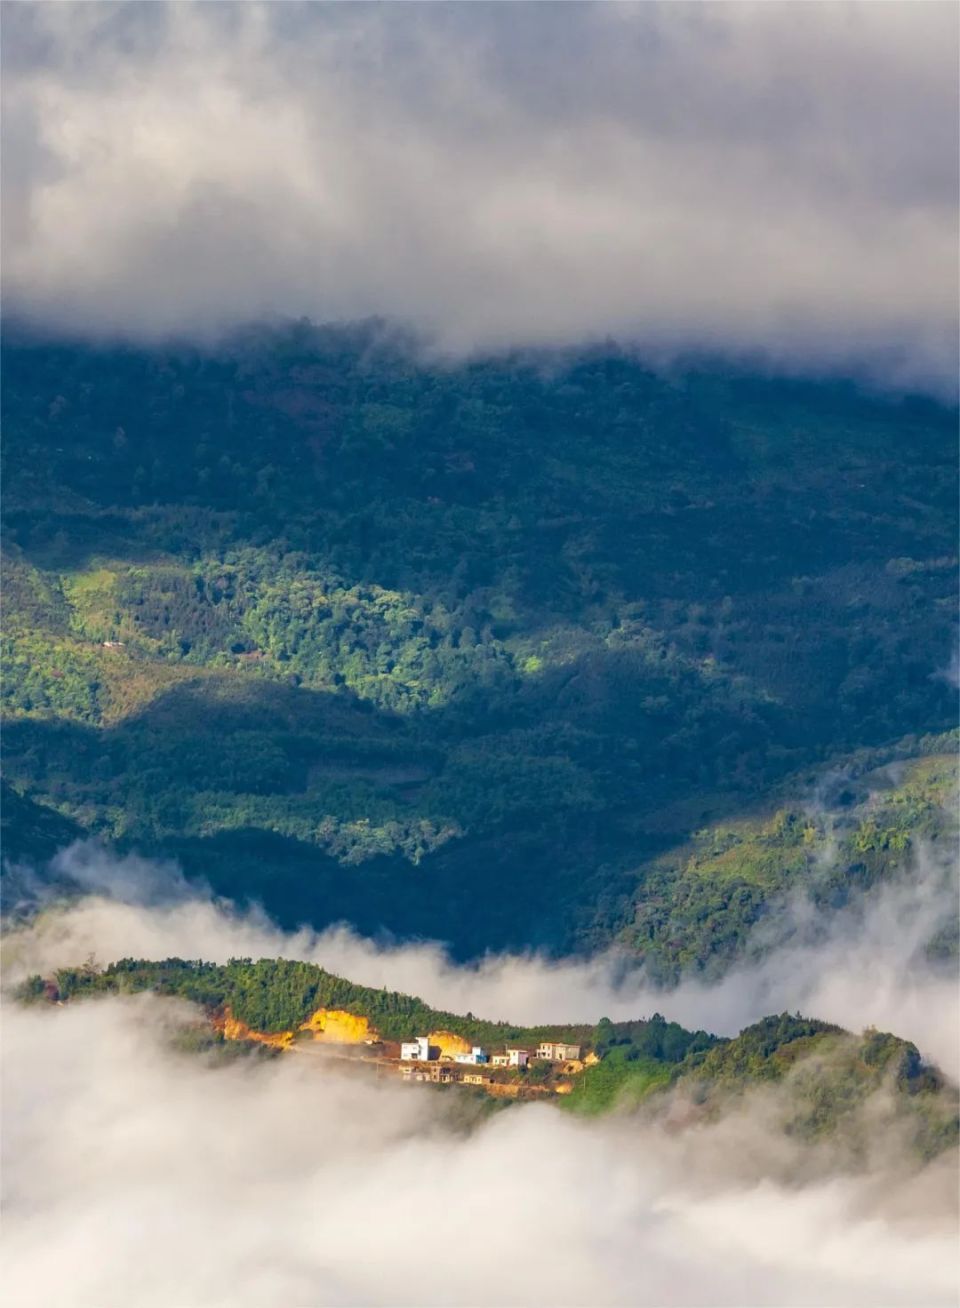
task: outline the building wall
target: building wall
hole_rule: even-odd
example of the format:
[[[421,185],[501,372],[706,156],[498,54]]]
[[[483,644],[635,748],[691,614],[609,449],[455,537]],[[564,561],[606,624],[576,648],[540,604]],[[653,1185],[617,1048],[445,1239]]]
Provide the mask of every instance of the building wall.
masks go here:
[[[401,1043],[401,1059],[408,1060],[428,1061],[438,1053],[437,1047],[431,1047],[429,1037],[423,1036],[411,1041],[406,1041]]]
[[[563,1042],[542,1042],[537,1048],[537,1057],[553,1061],[562,1061],[570,1059],[580,1059],[580,1046]]]

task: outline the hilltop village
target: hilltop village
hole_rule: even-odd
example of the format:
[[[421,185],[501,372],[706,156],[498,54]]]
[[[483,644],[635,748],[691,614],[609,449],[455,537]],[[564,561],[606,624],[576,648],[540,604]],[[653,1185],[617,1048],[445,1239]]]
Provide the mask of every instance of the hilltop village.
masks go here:
[[[599,1060],[595,1053],[589,1052],[581,1059],[581,1045],[557,1041],[542,1041],[533,1049],[511,1045],[491,1054],[480,1046],[467,1046],[465,1041],[451,1033],[440,1032],[401,1043],[398,1070],[402,1080],[448,1084],[458,1083],[482,1088],[494,1095],[517,1096],[571,1092],[572,1084],[563,1078],[578,1074]]]
[[[311,1052],[375,1070],[377,1075],[393,1075],[408,1083],[457,1084],[481,1089],[494,1096],[528,1098],[572,1092],[572,1078],[600,1061],[598,1054],[576,1043],[559,1040],[543,1040],[534,1045],[509,1044],[492,1052],[451,1031],[439,1030],[400,1041],[382,1039],[364,1017],[337,1010],[319,1009],[295,1032],[266,1033],[254,1030],[234,1018],[227,1009],[213,1023],[225,1039],[253,1041],[289,1052]]]
[[[688,1086],[684,1121],[703,1120],[726,1095],[790,1076],[797,1062],[817,1052],[816,1075],[799,1090],[800,1117],[795,1120],[792,1094],[788,1132],[820,1137],[879,1088],[896,1089],[897,1112],[920,1157],[930,1158],[955,1145],[957,1131],[956,1092],[910,1043],[871,1028],[858,1037],[832,1024],[785,1013],[764,1018],[731,1040],[686,1029],[657,1013],[630,1021],[526,1027],[433,1009],[415,996],[357,985],[314,964],[282,959],[235,959],[223,964],[173,958],[155,961],[130,958],[99,967],[93,961],[26,978],[13,991],[21,1003],[61,1005],[112,994],[131,997],[142,992],[189,1002],[194,1011],[179,1009],[186,1022],[169,1033],[171,1046],[184,1055],[209,1055],[215,1065],[247,1058],[318,1060],[345,1073],[421,1085],[422,1090],[471,1098],[481,1110],[520,1100],[552,1101],[574,1112],[593,1115],[632,1106],[678,1083]]]
[[[60,1004],[78,997],[112,993],[128,995],[145,991],[193,1002],[198,1017],[184,1039],[186,1049],[213,1050],[219,1046],[227,1058],[250,1053],[336,1061],[343,1071],[412,1083],[462,1087],[463,1092],[518,1099],[570,1096],[569,1107],[597,1112],[610,1105],[628,1081],[634,1098],[670,1081],[673,1068],[724,1043],[708,1033],[687,1031],[657,1014],[630,1022],[575,1023],[526,1027],[433,1009],[415,996],[357,985],[314,964],[281,959],[234,959],[223,965],[173,958],[158,961],[123,959],[101,968],[93,962],[27,978],[16,990],[21,1001]]]

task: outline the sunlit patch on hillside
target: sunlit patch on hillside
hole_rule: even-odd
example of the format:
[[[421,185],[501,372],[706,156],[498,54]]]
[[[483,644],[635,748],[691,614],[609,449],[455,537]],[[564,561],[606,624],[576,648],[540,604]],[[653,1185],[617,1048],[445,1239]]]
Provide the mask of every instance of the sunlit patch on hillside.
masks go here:
[[[300,1026],[299,1031],[310,1032],[317,1041],[343,1044],[358,1044],[375,1040],[377,1036],[368,1019],[342,1010],[319,1008]]]

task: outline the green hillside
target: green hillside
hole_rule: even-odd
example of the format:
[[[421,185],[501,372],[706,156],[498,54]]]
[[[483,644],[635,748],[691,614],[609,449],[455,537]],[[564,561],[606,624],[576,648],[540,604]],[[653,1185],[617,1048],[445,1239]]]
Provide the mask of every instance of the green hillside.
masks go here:
[[[856,777],[910,759],[901,807],[871,833],[862,786],[840,815],[856,822],[840,839],[843,894],[903,867],[917,833],[939,833],[939,797],[949,795],[955,696],[946,676],[955,610],[955,414],[924,401],[873,401],[848,388],[699,371],[658,377],[612,347],[574,356],[502,358],[429,366],[375,325],[339,332],[301,326],[247,335],[209,356],[189,349],[149,352],[7,338],[4,353],[4,764],[18,795],[121,847],[174,856],[222,895],[258,898],[283,925],[349,920],[363,932],[446,939],[459,957],[494,948],[588,949],[619,939],[663,974],[725,964],[775,897],[821,869],[816,855],[832,834],[807,817],[807,802],[838,767]]]
[[[542,1040],[572,1040],[600,1061],[563,1076],[568,1092],[556,1099],[565,1110],[589,1116],[638,1108],[658,1112],[664,1105],[660,1092],[676,1090],[697,1121],[711,1118],[751,1090],[780,1086],[784,1092],[777,1100],[783,1131],[801,1140],[816,1140],[849,1126],[845,1147],[865,1151],[879,1120],[859,1121],[859,1110],[874,1092],[887,1090],[887,1128],[899,1130],[913,1152],[926,1159],[957,1143],[957,1094],[936,1069],[923,1063],[915,1046],[895,1036],[870,1030],[859,1037],[831,1024],[786,1014],[765,1018],[731,1039],[690,1031],[657,1015],[634,1021],[528,1027],[433,1009],[414,996],[356,985],[313,964],[284,960],[232,960],[225,966],[178,959],[155,961],[125,959],[101,969],[89,964],[27,979],[16,992],[21,1002],[36,1003],[148,992],[191,1000],[212,1016],[227,1011],[257,1033],[294,1031],[321,1006],[365,1017],[382,1038],[395,1041],[442,1029],[496,1051],[512,1041],[533,1048]],[[550,1068],[533,1063],[524,1079],[540,1085]],[[196,1048],[209,1051],[209,1041],[198,1040]]]
[[[829,1139],[834,1163],[861,1164],[885,1140],[890,1149],[904,1144],[917,1158],[929,1159],[957,1144],[959,1124],[957,1091],[936,1069],[924,1064],[914,1044],[872,1029],[858,1035],[821,1021],[783,1014],[762,1019],[731,1039],[715,1040],[709,1048],[692,1047],[675,1066],[648,1050],[637,1049],[613,1023],[595,1044],[603,1056],[598,1066],[587,1068],[561,1106],[584,1115],[641,1108],[645,1114],[660,1114],[666,1105],[658,1091],[674,1090],[680,1118],[690,1123],[713,1121],[751,1093],[774,1091],[761,1110],[777,1128],[800,1144]],[[862,1111],[868,1100],[880,1094],[869,1113]]]
[[[172,958],[156,962],[126,959],[99,969],[92,965],[57,970],[52,979],[61,1001],[98,994],[127,994],[149,991],[163,995],[177,995],[213,1011],[228,1008],[234,1017],[256,1031],[268,1033],[297,1029],[317,1008],[332,1008],[366,1018],[382,1038],[397,1041],[428,1030],[447,1030],[474,1041],[495,1045],[510,1041],[536,1042],[542,1039],[579,1041],[587,1048],[604,1041],[609,1022],[599,1028],[599,1036],[589,1024],[526,1027],[433,1009],[417,998],[400,993],[356,985],[313,964],[281,959],[231,960],[226,966]],[[650,1022],[614,1024],[611,1035],[661,1056],[666,1049],[669,1061],[677,1062],[690,1050],[708,1050],[717,1040],[703,1032],[690,1033],[658,1016]],[[45,979],[35,976],[20,986],[19,997],[26,1000],[45,997]]]
[[[875,765],[884,753],[846,760],[839,774],[828,771],[829,793],[804,805],[795,803],[797,794],[815,795],[824,775],[792,776],[780,790],[780,804],[701,828],[682,844],[651,860],[637,872],[633,921],[620,932],[619,941],[644,956],[651,974],[669,983],[688,970],[718,975],[730,961],[760,947],[749,931],[793,890],[801,889],[826,914],[902,872],[919,849],[950,856],[955,846],[958,761],[952,750]],[[949,919],[930,947],[942,954],[956,955],[956,922]],[[778,943],[776,922],[767,917],[766,949]],[[928,742],[930,749],[946,750],[954,741],[950,735]]]

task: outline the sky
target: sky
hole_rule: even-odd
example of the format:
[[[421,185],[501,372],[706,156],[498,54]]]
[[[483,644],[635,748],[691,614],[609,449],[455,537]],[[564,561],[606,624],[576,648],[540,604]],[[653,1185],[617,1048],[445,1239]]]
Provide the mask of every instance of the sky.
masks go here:
[[[408,322],[440,350],[460,352],[618,337],[654,357],[698,350],[765,360],[790,371],[864,374],[879,382],[949,395],[955,388],[957,353],[957,8],[949,3],[685,4],[664,4],[41,4],[4,4],[3,290],[5,312],[50,327],[152,340],[176,333],[201,338],[263,316],[335,321],[379,315]]]

